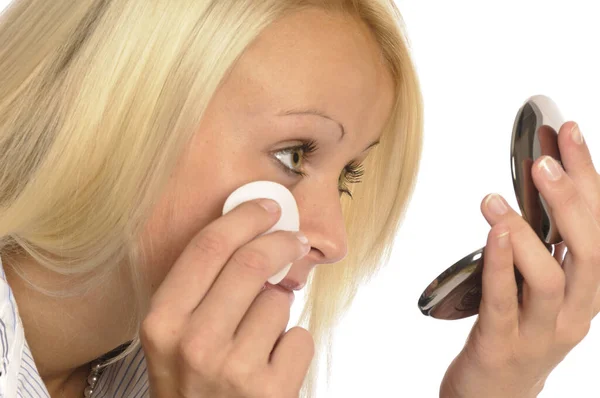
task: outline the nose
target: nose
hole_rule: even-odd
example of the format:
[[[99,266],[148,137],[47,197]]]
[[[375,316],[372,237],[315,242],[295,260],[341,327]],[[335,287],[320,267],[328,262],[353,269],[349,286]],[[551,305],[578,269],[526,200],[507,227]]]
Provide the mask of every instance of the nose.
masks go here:
[[[346,231],[338,189],[326,188],[322,186],[318,187],[313,185],[310,190],[302,189],[295,193],[300,215],[300,229],[308,238],[313,250],[317,252],[314,258],[317,264],[335,263],[341,261],[347,254],[347,242]]]

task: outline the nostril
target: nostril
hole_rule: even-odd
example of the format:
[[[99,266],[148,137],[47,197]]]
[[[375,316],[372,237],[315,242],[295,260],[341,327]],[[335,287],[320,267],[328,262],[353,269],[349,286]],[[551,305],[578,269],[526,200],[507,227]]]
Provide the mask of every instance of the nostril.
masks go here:
[[[312,256],[316,259],[314,260],[321,261],[326,258],[326,257],[325,253],[316,247],[313,246],[307,255],[308,256],[309,256],[314,253],[314,256]]]

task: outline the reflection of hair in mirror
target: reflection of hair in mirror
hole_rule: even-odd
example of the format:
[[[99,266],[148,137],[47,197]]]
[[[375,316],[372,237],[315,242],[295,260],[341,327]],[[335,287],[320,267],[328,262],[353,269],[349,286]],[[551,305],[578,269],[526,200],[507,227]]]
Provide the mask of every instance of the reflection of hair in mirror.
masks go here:
[[[550,126],[546,125],[541,125],[538,129],[536,137],[539,142],[540,152],[538,157],[543,156],[552,156],[555,160],[560,161],[561,159],[558,143],[558,134],[556,130]]]
[[[462,296],[459,303],[456,307],[456,311],[466,312],[476,310],[478,310],[480,303],[482,295],[482,275],[479,271],[475,274],[471,275],[472,280],[467,283],[472,286]]]

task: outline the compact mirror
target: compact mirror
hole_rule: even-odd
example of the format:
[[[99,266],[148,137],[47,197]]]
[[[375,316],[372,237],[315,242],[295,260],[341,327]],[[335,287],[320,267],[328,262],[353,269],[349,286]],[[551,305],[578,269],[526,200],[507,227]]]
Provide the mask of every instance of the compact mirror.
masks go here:
[[[523,217],[531,226],[553,255],[555,246],[563,241],[549,211],[549,207],[537,190],[531,176],[531,168],[536,159],[546,154],[561,162],[558,144],[558,132],[564,121],[557,106],[549,97],[538,95],[529,98],[518,111],[514,122],[511,143],[511,166],[514,191]],[[481,248],[458,261],[433,280],[422,294],[418,302],[419,308],[423,314],[436,318],[450,320],[468,317],[478,313],[482,289],[481,282],[484,248]],[[519,301],[521,299],[523,278],[515,267]]]

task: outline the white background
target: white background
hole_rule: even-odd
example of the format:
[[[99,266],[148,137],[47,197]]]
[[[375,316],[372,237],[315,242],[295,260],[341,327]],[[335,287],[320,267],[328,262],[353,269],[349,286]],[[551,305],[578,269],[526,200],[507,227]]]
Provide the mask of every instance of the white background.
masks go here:
[[[600,123],[596,115],[600,108],[600,62],[598,56],[600,37],[597,3],[593,1],[505,1],[501,2],[396,0],[407,25],[409,38],[423,89],[425,108],[425,137],[423,159],[416,191],[389,263],[360,293],[353,307],[337,329],[332,383],[329,389],[320,384],[317,396],[334,398],[361,397],[437,397],[439,384],[448,365],[462,347],[475,318],[456,321],[441,321],[422,316],[417,307],[418,297],[430,281],[459,258],[484,245],[489,227],[479,211],[480,202],[487,193],[499,192],[517,209],[510,176],[509,145],[515,113],[525,99],[534,94],[545,94],[555,99],[566,120],[578,121],[596,162],[600,160]],[[595,321],[589,335],[551,374],[541,398],[583,397],[599,397],[597,356],[600,351],[600,325]],[[300,294],[293,308],[292,322],[298,317],[302,302]],[[0,0],[0,10],[9,1]]]
[[[463,346],[475,318],[456,321],[443,321],[422,316],[416,302],[424,288],[443,270],[472,251],[485,245],[489,227],[479,210],[481,199],[490,192],[499,192],[518,210],[510,174],[510,137],[516,111],[530,95],[547,94],[559,105],[565,119],[578,121],[596,162],[600,162],[600,96],[600,79],[598,3],[593,1],[505,1],[501,2],[396,0],[405,20],[424,95],[425,113],[425,138],[422,165],[416,191],[403,226],[398,236],[390,263],[359,295],[354,305],[337,330],[331,389],[322,385],[317,396],[330,398],[365,397],[438,397],[439,384],[447,367]],[[589,335],[551,374],[541,398],[600,397],[598,355],[600,351],[600,325],[596,320]]]

